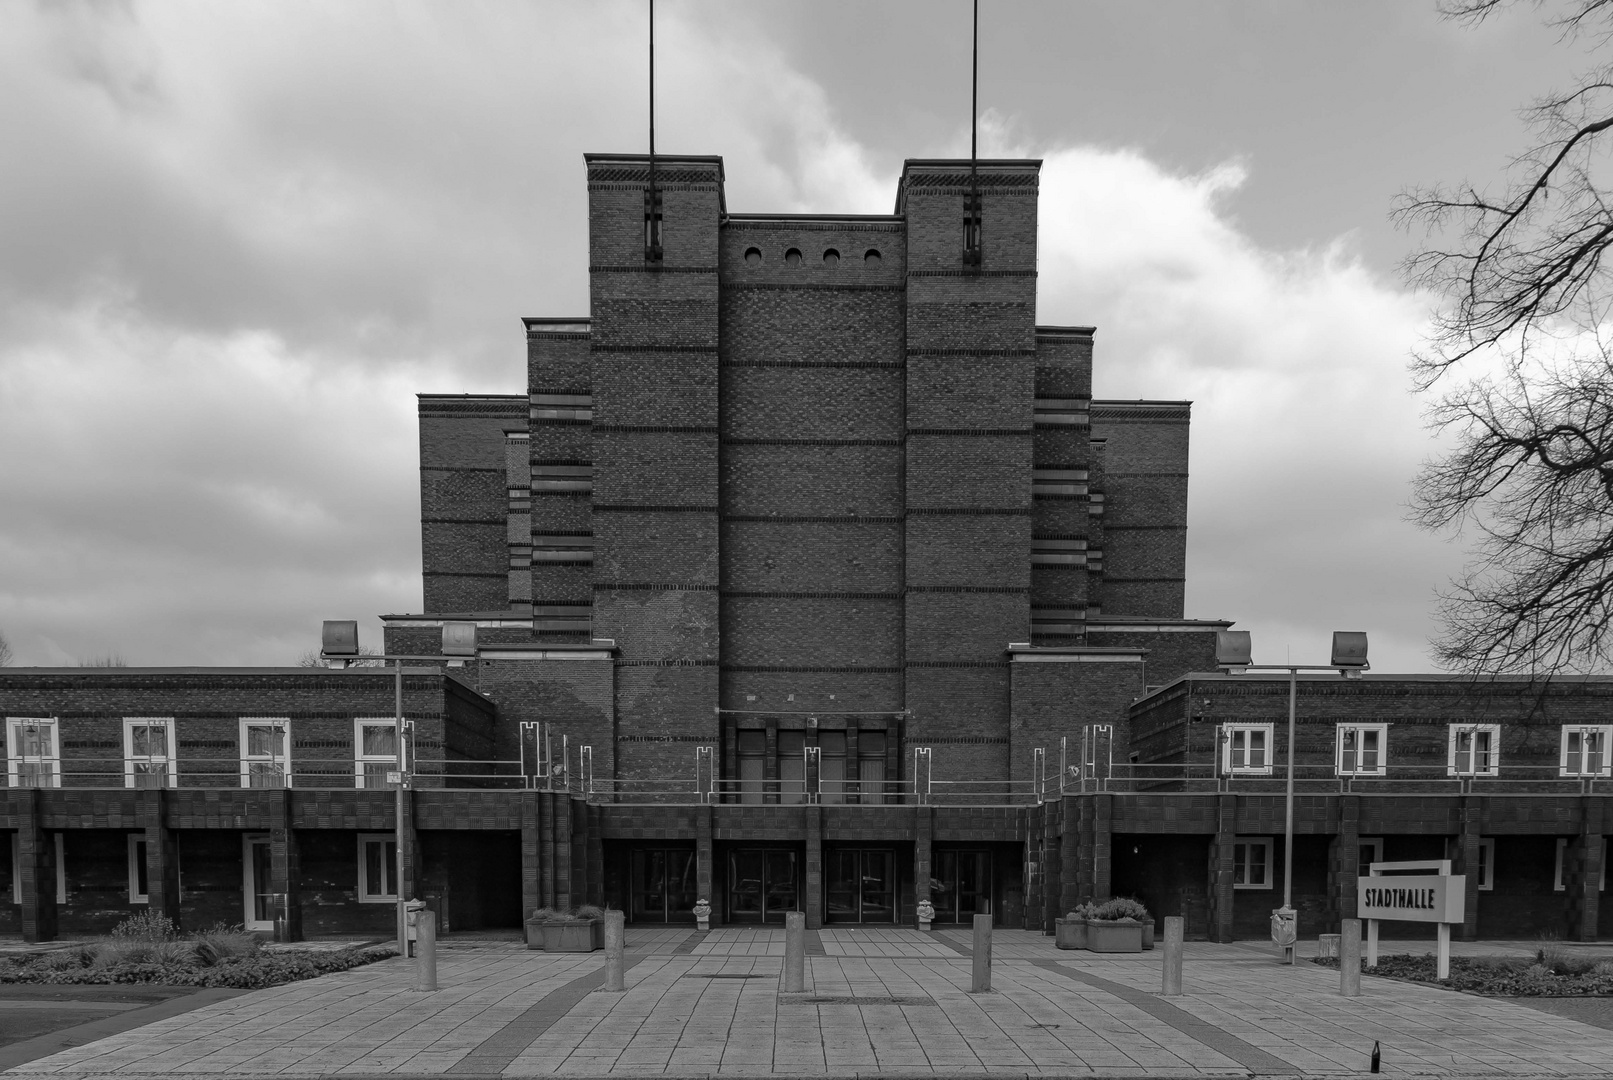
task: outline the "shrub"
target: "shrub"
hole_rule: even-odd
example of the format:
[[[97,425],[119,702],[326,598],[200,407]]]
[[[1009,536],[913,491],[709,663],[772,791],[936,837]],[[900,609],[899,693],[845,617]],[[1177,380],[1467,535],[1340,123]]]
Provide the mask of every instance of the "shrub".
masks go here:
[[[86,947],[84,951],[90,954],[90,967],[105,968],[129,964],[183,964],[195,962],[196,946],[194,942],[175,940],[148,940],[113,937]]]
[[[111,932],[111,938],[116,940],[146,942],[166,942],[176,940],[180,935],[179,928],[171,919],[157,911],[145,911],[128,917],[118,924]]]
[[[1088,919],[1100,921],[1114,921],[1124,919],[1132,919],[1142,922],[1152,921],[1149,913],[1144,905],[1132,898],[1114,898],[1094,908]]]
[[[256,989],[343,971],[395,955],[395,950],[383,946],[321,953],[264,953],[224,958],[212,967],[154,959],[141,961],[126,960],[115,964],[60,966],[57,962],[64,953],[72,957],[80,950],[67,950],[38,958],[0,962],[0,983],[98,984],[143,983]],[[193,941],[174,944],[195,947]]]
[[[1590,973],[1596,966],[1596,961],[1592,958],[1574,955],[1562,949],[1544,948],[1538,951],[1536,960],[1537,964],[1547,969],[1553,974],[1563,976],[1575,976]]]
[[[209,948],[215,959],[256,955],[261,950],[262,941],[239,924],[232,926],[220,922],[208,930],[198,932],[192,936],[199,954]]]
[[[592,905],[585,905],[577,909],[561,909],[545,907],[534,910],[530,920],[545,925],[578,925],[597,921],[603,918],[604,910]]]

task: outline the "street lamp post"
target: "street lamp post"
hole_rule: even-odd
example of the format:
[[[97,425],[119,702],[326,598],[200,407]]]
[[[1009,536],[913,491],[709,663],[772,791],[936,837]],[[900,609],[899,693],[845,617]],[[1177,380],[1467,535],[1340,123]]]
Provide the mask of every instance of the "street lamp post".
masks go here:
[[[394,752],[396,772],[388,774],[387,780],[395,790],[394,863],[392,869],[394,890],[396,894],[396,937],[399,956],[408,956],[407,903],[413,897],[405,896],[404,879],[406,840],[405,815],[405,793],[411,773],[405,750],[405,722],[403,714],[403,680],[405,662],[427,662],[459,666],[476,653],[476,623],[451,621],[442,625],[442,652],[436,655],[364,654],[361,659],[394,663]],[[340,668],[361,658],[358,645],[356,621],[324,621],[320,658]],[[436,668],[416,668],[407,673],[435,673]]]
[[[1289,963],[1294,961],[1293,941],[1297,940],[1297,917],[1292,905],[1292,892],[1297,694],[1297,676],[1300,671],[1336,671],[1345,678],[1356,678],[1369,668],[1367,661],[1367,635],[1362,632],[1333,632],[1332,661],[1329,665],[1257,665],[1252,663],[1252,646],[1249,631],[1217,631],[1216,664],[1230,675],[1240,675],[1248,671],[1286,671],[1289,677],[1283,883],[1283,905],[1273,916],[1274,939],[1283,944]],[[1279,923],[1283,924],[1282,931],[1287,941],[1279,940]]]

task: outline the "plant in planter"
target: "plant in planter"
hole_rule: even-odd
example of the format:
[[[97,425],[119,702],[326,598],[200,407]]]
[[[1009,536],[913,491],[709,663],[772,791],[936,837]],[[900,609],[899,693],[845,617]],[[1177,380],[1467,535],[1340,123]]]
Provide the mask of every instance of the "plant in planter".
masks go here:
[[[929,931],[935,915],[935,909],[930,900],[926,898],[918,903],[916,911],[918,926],[921,931]]]
[[[1088,920],[1097,906],[1089,902],[1078,905],[1064,917],[1055,920],[1055,945],[1061,949],[1088,949]]]
[[[1143,950],[1143,936],[1145,924],[1151,930],[1153,923],[1151,915],[1140,902],[1129,898],[1115,898],[1097,906],[1089,917],[1087,926],[1088,948],[1096,952],[1138,952]]]
[[[593,905],[584,905],[574,910],[544,907],[535,910],[525,924],[528,948],[554,952],[589,952],[603,948],[603,909]]]
[[[697,921],[697,929],[705,931],[710,929],[711,906],[705,898],[699,898],[692,909]]]

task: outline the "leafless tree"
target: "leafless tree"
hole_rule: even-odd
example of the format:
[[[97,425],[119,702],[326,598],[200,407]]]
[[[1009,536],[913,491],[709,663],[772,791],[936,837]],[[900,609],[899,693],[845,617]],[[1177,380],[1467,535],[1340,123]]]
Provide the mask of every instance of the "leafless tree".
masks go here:
[[[1467,529],[1478,535],[1472,563],[1441,597],[1442,634],[1434,648],[1444,666],[1469,672],[1576,671],[1605,667],[1613,657],[1613,361],[1608,322],[1613,291],[1607,257],[1613,249],[1613,183],[1608,156],[1613,137],[1613,63],[1605,63],[1523,111],[1536,139],[1491,190],[1468,183],[1410,191],[1395,208],[1400,222],[1426,229],[1427,241],[1404,264],[1409,281],[1447,298],[1411,367],[1420,390],[1438,393],[1429,418],[1452,442],[1418,476],[1412,501],[1415,520],[1432,530]],[[1569,40],[1588,34],[1601,52],[1613,36],[1613,0],[1563,0],[1547,17]],[[1441,11],[1457,21],[1480,22],[1513,0],[1447,0]]]
[[[78,666],[82,668],[125,668],[129,666],[127,660],[119,654],[115,653],[106,654],[79,660]]]
[[[321,668],[326,666],[326,662],[322,659],[319,649],[310,649],[300,656],[295,666],[307,668]],[[385,661],[378,659],[358,659],[349,661],[349,666],[356,667],[386,667]],[[360,646],[359,651],[360,657],[375,657],[381,655],[373,646]]]
[[[2,631],[0,634],[0,667],[10,666],[14,659],[14,652],[12,647]]]

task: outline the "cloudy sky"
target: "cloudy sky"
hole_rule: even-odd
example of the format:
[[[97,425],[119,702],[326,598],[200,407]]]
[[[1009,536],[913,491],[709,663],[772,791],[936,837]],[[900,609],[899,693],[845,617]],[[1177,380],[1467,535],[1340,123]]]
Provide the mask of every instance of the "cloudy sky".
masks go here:
[[[525,316],[587,313],[584,151],[639,151],[645,146],[645,2],[21,3],[0,10],[0,626],[23,664],[69,664],[111,652],[137,664],[287,664],[316,644],[321,618],[359,617],[378,644],[376,614],[420,608],[416,392],[522,392]],[[1431,0],[1041,3],[983,0],[981,43],[982,153],[1043,157],[1039,321],[1098,325],[1097,395],[1194,400],[1188,615],[1232,618],[1255,634],[1257,660],[1323,661],[1331,628],[1369,630],[1377,671],[1425,670],[1431,594],[1461,564],[1462,544],[1420,534],[1403,520],[1408,478],[1432,448],[1404,370],[1431,301],[1404,289],[1394,267],[1413,242],[1386,219],[1394,193],[1411,183],[1496,176],[1526,139],[1515,110],[1586,64],[1586,45],[1561,42],[1529,4],[1474,30],[1438,20]],[[659,149],[725,156],[729,208],[742,211],[889,213],[902,159],[968,153],[968,1],[664,0],[658,6]]]

